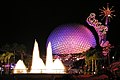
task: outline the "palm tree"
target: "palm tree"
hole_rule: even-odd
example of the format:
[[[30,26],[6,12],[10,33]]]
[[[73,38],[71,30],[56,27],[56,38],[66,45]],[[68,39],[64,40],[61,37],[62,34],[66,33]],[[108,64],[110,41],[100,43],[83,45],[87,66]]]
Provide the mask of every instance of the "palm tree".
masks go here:
[[[16,59],[17,61],[16,56],[19,57],[20,55],[20,57],[23,61],[23,58],[26,53],[26,47],[22,44],[18,45],[20,44],[14,43],[12,45],[8,44],[3,45],[1,49],[2,52],[3,50],[3,54],[1,55],[0,56],[0,60],[2,64],[4,62],[9,64],[11,62],[9,61],[15,59],[14,60],[13,62],[16,63]],[[13,58],[11,60],[11,58],[13,55]]]
[[[32,61],[32,55],[26,55],[23,61],[24,61],[25,64],[28,69],[29,70],[30,70],[32,63],[31,65]],[[29,72],[29,71],[28,70],[28,72]]]
[[[0,55],[0,62],[3,63],[4,62],[5,54],[5,53],[1,54]]]
[[[17,43],[13,43],[11,46],[11,51],[13,52],[14,56],[14,64],[16,61],[16,57],[15,56],[17,55],[16,50],[17,52],[18,44]]]
[[[88,67],[88,70],[89,72],[92,64],[92,71],[94,71],[94,68],[96,72],[97,68],[97,64],[96,61],[100,59],[101,58],[100,55],[102,52],[102,48],[101,47],[97,47],[95,48],[91,48],[87,51],[86,52],[85,62]],[[95,68],[94,67],[95,64]]]
[[[18,52],[20,55],[22,60],[23,60],[25,55],[26,55],[26,47],[22,44],[18,46]]]
[[[9,64],[10,63],[10,59],[13,55],[14,57],[14,54],[9,52],[7,52],[2,54],[5,54],[4,62]]]
[[[10,49],[10,45],[8,44],[6,44],[2,46],[1,49],[2,52],[7,52],[8,51],[9,53]]]
[[[5,70],[5,64],[9,65],[8,66],[8,71],[5,72],[9,72],[10,70],[10,61],[11,57],[15,54],[9,52],[5,52],[7,53],[4,53],[0,55],[0,59],[1,63],[4,63],[4,66],[3,66]]]
[[[26,53],[26,49],[25,45],[21,44],[20,45],[16,43],[13,43],[12,46],[12,52],[14,52],[14,54],[20,56],[20,57],[23,61],[24,56]]]

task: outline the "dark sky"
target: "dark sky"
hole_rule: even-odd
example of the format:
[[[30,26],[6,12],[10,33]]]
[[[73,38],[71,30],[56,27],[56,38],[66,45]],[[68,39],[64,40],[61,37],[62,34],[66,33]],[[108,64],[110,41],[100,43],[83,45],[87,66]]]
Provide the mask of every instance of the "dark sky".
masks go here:
[[[35,37],[39,43],[40,48],[41,52],[45,52],[45,47],[47,39],[51,31],[56,27],[62,24],[73,23],[77,23],[85,25],[84,24],[86,19],[89,15],[89,14],[93,12],[97,14],[96,19],[99,19],[99,21],[102,17],[97,16],[100,14],[99,8],[105,7],[106,8],[107,1],[103,0],[81,0],[78,2],[74,0],[75,1],[59,1],[51,2],[49,1],[43,2],[40,0],[39,1],[39,2],[32,0],[34,1],[30,1],[20,0],[13,1],[9,0],[11,1],[5,1],[1,2],[0,11],[1,12],[0,17],[0,28],[1,26],[0,33],[0,46],[7,43],[13,43],[15,42],[26,45],[30,52],[33,46],[34,41]],[[115,10],[114,14],[117,16],[112,18],[109,24],[109,29],[108,40],[113,44],[119,44],[120,42],[120,38],[119,40],[120,34],[119,27],[120,19],[120,15],[119,17],[120,11],[120,1],[118,0],[112,0],[115,2],[108,2],[111,9],[111,6],[114,6],[113,10]],[[101,22],[104,24],[104,21]]]

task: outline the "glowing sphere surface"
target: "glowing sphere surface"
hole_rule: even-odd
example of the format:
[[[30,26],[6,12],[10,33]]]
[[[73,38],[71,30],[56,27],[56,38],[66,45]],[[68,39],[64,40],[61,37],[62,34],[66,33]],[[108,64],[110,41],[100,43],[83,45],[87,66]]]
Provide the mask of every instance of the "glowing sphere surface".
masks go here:
[[[47,40],[47,44],[49,42],[51,42],[52,50],[53,54],[72,54],[81,53],[91,48],[92,47],[94,48],[96,46],[96,42],[95,38],[93,34],[86,26],[79,24],[67,24],[65,25],[61,25],[55,28],[50,34]]]

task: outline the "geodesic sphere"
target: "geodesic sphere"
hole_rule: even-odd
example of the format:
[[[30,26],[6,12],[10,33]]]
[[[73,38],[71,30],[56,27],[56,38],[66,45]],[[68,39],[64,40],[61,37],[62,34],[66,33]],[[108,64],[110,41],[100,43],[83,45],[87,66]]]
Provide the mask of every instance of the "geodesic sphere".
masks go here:
[[[52,53],[55,54],[72,54],[81,53],[91,48],[92,47],[94,48],[96,46],[96,42],[95,38],[93,34],[86,26],[79,24],[68,24],[64,25],[61,25],[55,28],[50,34],[47,40],[47,44],[49,42],[51,42],[52,49]]]

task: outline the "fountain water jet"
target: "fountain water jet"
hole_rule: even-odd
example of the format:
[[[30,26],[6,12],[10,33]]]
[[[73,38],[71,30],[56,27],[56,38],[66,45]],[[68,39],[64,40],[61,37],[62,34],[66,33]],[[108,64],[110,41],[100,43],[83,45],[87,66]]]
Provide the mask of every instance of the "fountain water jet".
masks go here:
[[[53,69],[55,69],[55,72],[53,73],[65,73],[65,68],[63,64],[59,59],[55,59],[53,66]]]
[[[54,72],[53,69],[53,63],[52,52],[51,43],[49,41],[47,48],[46,63],[46,69],[45,73],[53,73]]]
[[[45,69],[45,65],[43,61],[40,57],[39,54],[39,50],[37,41],[35,40],[33,52],[32,59],[32,64],[30,73],[40,73],[45,72],[43,70]]]
[[[23,61],[22,60],[18,60],[18,62],[17,62],[15,67],[13,73],[27,73],[27,69],[26,66],[25,66]]]

